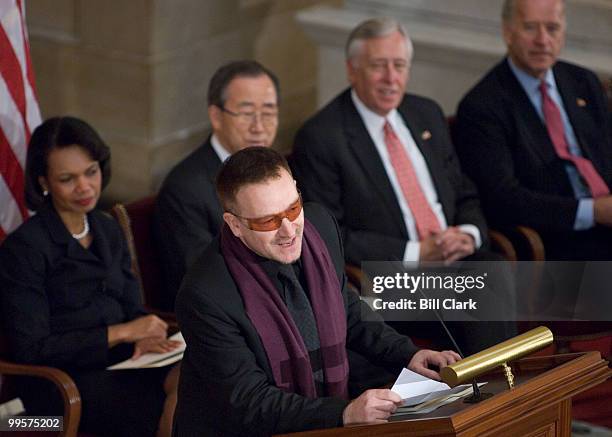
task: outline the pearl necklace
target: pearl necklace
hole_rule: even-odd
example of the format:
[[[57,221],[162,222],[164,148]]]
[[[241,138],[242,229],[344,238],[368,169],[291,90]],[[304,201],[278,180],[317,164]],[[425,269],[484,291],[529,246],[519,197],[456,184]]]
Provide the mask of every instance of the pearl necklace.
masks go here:
[[[84,228],[82,232],[75,234],[71,234],[73,238],[77,239],[75,240],[80,240],[84,238],[88,234],[90,229],[88,219],[86,213],[83,218],[83,224]]]

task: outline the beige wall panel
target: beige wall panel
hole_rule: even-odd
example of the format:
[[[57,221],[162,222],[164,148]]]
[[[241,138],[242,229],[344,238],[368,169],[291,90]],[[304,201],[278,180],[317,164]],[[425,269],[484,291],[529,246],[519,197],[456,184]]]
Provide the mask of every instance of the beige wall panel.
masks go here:
[[[294,136],[305,120],[313,114],[316,107],[316,94],[314,88],[307,89],[300,93],[294,94],[283,103],[281,115],[281,122],[279,132],[275,144],[275,149],[283,153],[288,153],[292,150]]]
[[[238,0],[240,10],[246,14],[245,18],[259,20],[264,19],[272,15],[281,13],[294,12],[301,9],[323,4],[329,6],[335,6],[339,7],[343,4],[343,0]]]
[[[117,51],[137,55],[147,55],[151,53],[151,16],[154,3],[149,0],[81,0],[78,4],[78,20],[77,31],[83,45],[106,50]]]
[[[69,113],[74,114],[79,112],[77,97],[78,92],[77,81],[79,66],[76,59],[75,46],[37,38],[31,38],[31,55],[35,73],[36,88],[39,104],[43,118]]]
[[[317,53],[316,48],[309,40],[293,18],[294,12],[283,12],[269,17],[263,22],[253,46],[254,56],[278,75],[282,86],[289,93],[307,83],[315,83],[315,69]],[[279,38],[279,34],[284,36]]]
[[[149,176],[151,169],[151,154],[146,144],[138,144],[116,140],[104,135],[104,138],[111,149],[111,157],[112,173],[111,182],[105,190],[102,201],[107,205],[115,201],[120,200],[130,202],[153,192],[153,188]],[[99,132],[103,135],[105,132]]]
[[[75,32],[75,0],[26,0],[26,13],[27,21],[29,26],[50,32],[56,32],[73,35]]]
[[[185,130],[202,129],[203,124],[207,123],[207,113],[206,104],[208,81],[218,67],[230,59],[236,59],[244,56],[240,41],[240,33],[234,32],[210,38],[185,50],[177,51],[174,56],[155,66],[153,77],[153,86],[151,90],[154,102],[152,125],[152,135],[156,142],[165,142],[168,137],[172,137]]]
[[[261,62],[277,74],[281,83],[282,104],[281,111],[281,121],[275,147],[281,152],[288,153],[291,149],[294,135],[305,120],[313,114],[316,109],[317,51],[315,44],[308,38],[294,18],[297,10],[317,4],[340,5],[341,1],[329,1],[297,0],[288,2],[280,0],[251,0],[251,11],[257,10],[255,3],[259,3],[260,13],[264,4],[269,7],[258,21],[248,25],[243,34],[255,36],[252,43],[253,57]]]
[[[93,52],[81,54],[79,61],[81,66],[78,81],[80,108],[80,115],[91,122],[102,132],[109,132],[115,137],[122,138],[135,142],[143,142],[148,141],[150,134],[150,72],[145,64],[128,63],[100,56]]]
[[[152,38],[152,46],[155,53],[162,53],[182,49],[193,44],[198,44],[209,37],[237,30],[239,26],[237,19],[237,0],[232,0],[157,0],[155,4],[153,19],[154,27]]]

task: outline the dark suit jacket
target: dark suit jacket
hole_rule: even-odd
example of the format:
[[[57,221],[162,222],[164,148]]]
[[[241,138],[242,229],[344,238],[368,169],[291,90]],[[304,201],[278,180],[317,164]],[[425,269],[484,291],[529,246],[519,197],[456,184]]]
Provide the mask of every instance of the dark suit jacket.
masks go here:
[[[478,186],[487,218],[495,225],[529,225],[542,233],[549,253],[554,257],[565,257],[562,247],[556,248],[560,241],[568,248],[574,246],[568,241],[591,240],[598,247],[596,232],[573,232],[578,202],[575,198],[562,160],[557,156],[544,124],[508,65],[504,59],[490,71],[463,99],[459,105],[454,133],[457,149],[465,170]],[[552,69],[569,118],[585,157],[589,159],[607,183],[612,187],[612,145],[609,116],[600,82],[592,72],[566,62],[558,62]],[[586,253],[597,250],[593,245]]]
[[[241,295],[226,267],[217,237],[188,272],[177,298],[177,317],[188,346],[182,362],[178,404],[175,416],[175,436],[227,435],[265,435],[310,429],[340,426],[342,413],[348,402],[340,399],[330,398],[309,399],[299,395],[282,391],[275,386],[267,356],[257,332],[247,316]],[[319,231],[329,250],[342,286],[347,318],[347,346],[387,367],[396,370],[406,365],[416,349],[407,337],[402,336],[381,322],[362,322],[361,311],[370,311],[358,298],[356,294],[347,290],[342,249],[338,228],[329,213],[318,205],[307,205],[306,215]]]
[[[94,211],[88,215],[94,240],[89,250],[82,247],[70,234],[53,208],[48,205],[10,234],[0,248],[0,282],[2,321],[15,360],[24,363],[55,366],[67,369],[105,368],[108,364],[107,326],[131,320],[144,314],[138,285],[130,270],[130,259],[125,239],[116,221],[102,212]]]
[[[390,260],[403,258],[405,247],[409,237],[398,202],[378,153],[360,116],[351,99],[350,90],[346,90],[304,124],[296,136],[291,163],[294,174],[305,199],[319,202],[326,206],[336,217],[343,232],[347,262],[357,264],[369,260]],[[449,225],[472,224],[479,228],[483,239],[486,239],[486,225],[480,209],[476,191],[472,184],[462,173],[449,136],[446,121],[438,105],[431,100],[413,95],[405,95],[398,109],[427,163],[447,221]],[[427,130],[432,136],[428,139],[422,139],[422,133]]]
[[[215,187],[215,180],[222,163],[213,149],[209,137],[207,141],[172,169],[165,180],[158,195],[156,209],[155,232],[164,266],[164,274],[168,296],[169,310],[173,309],[175,297],[187,269],[218,233],[223,222],[222,216],[223,212],[217,197]]]

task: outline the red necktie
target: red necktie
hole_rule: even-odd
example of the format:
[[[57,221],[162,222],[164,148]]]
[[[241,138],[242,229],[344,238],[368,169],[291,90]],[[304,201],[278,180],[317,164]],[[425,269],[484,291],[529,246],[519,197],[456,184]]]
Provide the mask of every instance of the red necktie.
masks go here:
[[[427,238],[432,234],[440,232],[441,228],[440,224],[422,190],[415,171],[411,162],[401,142],[394,132],[388,121],[386,121],[383,129],[385,142],[391,162],[402,191],[414,218],[418,235],[420,240]]]
[[[542,108],[547,129],[557,154],[562,159],[568,161],[574,164],[582,178],[590,189],[592,197],[598,197],[610,194],[610,190],[595,168],[590,160],[579,156],[572,155],[569,151],[569,147],[565,135],[561,114],[557,106],[548,94],[546,81],[542,81],[539,86],[542,97]]]

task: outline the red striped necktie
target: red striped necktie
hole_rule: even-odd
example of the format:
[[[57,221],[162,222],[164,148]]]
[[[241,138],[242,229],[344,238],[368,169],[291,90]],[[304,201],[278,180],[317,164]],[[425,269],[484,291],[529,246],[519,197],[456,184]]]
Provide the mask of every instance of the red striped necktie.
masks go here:
[[[559,158],[574,164],[580,175],[590,190],[591,194],[594,198],[610,194],[610,190],[605,182],[594,167],[591,161],[583,157],[573,155],[569,152],[569,148],[566,137],[560,111],[558,107],[548,94],[547,85],[545,81],[541,81],[540,86],[540,90],[542,98],[542,107],[547,130]]]
[[[404,147],[388,121],[385,121],[384,129],[384,139],[391,162],[402,191],[414,218],[419,240],[425,239],[431,235],[441,231],[441,226],[424,194],[411,161]]]

